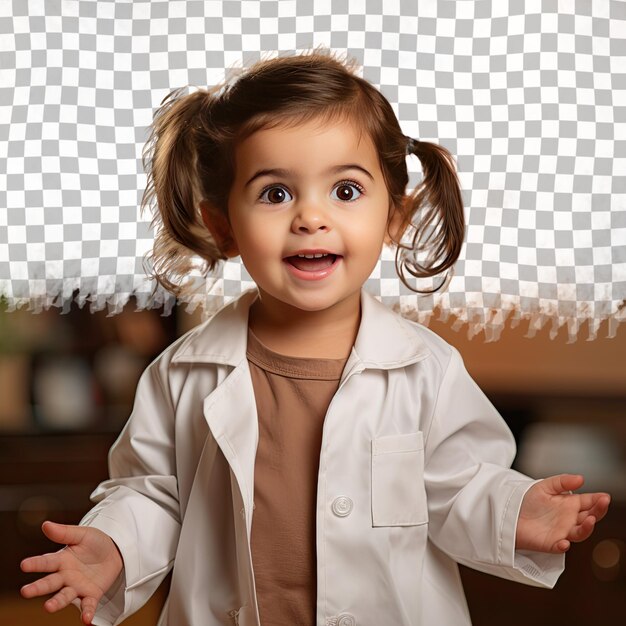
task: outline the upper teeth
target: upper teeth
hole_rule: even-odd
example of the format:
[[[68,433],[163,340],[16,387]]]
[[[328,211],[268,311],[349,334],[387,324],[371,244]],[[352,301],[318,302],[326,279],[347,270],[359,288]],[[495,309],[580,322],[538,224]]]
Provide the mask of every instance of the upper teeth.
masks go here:
[[[326,256],[328,256],[328,253],[319,253],[317,254],[298,254],[297,256],[301,258],[305,258],[309,259],[316,258],[320,258]]]

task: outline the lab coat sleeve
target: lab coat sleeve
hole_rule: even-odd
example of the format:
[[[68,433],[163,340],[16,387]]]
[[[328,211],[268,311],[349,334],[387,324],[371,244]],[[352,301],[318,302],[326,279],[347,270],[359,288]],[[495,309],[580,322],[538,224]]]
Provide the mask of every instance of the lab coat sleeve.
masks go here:
[[[110,479],[100,484],[91,495],[91,500],[96,503],[79,524],[98,528],[110,536],[117,545],[123,557],[124,567],[121,574],[99,603],[96,614],[92,622],[94,626],[112,626],[118,624],[145,604],[172,567],[180,530],[180,519],[174,445],[174,410],[167,383],[166,365],[160,357],[144,371],[137,387],[133,410],[129,419],[109,453],[109,469]]]
[[[452,354],[445,368],[429,428],[425,435],[425,465],[424,472],[429,514],[429,538],[439,548],[456,561],[474,569],[504,578],[535,586],[552,588],[564,569],[564,556],[515,549],[516,526],[524,494],[537,481],[511,469],[516,450],[514,438],[502,417],[469,375],[457,350],[451,346]]]

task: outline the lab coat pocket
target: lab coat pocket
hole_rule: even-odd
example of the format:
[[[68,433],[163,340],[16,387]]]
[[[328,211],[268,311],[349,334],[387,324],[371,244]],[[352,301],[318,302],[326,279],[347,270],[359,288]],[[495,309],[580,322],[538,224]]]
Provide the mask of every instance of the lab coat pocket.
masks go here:
[[[411,526],[429,523],[424,477],[424,464],[423,433],[419,431],[414,433],[391,435],[372,439],[371,492],[372,526]]]

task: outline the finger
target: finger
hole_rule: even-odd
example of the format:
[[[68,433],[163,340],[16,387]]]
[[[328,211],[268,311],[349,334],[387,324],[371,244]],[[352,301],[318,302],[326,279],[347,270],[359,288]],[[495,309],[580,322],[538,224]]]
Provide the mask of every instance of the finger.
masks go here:
[[[97,598],[91,597],[84,597],[81,602],[81,617],[84,624],[89,625],[92,621],[94,617],[98,602]]]
[[[586,510],[581,510],[578,514],[577,516],[576,525],[581,525],[584,521],[588,517],[591,515],[590,511]]]
[[[21,561],[20,567],[23,572],[52,572],[57,571],[60,567],[60,558],[59,553],[49,553],[47,554],[29,557]]]
[[[50,594],[55,592],[62,588],[64,583],[62,575],[55,572],[55,573],[23,586],[20,590],[21,595],[26,598],[30,598],[38,596]]]
[[[597,496],[595,502],[591,508],[589,512],[596,517],[597,521],[602,519],[606,514],[608,510],[611,500],[611,496],[605,493],[593,494]]]
[[[594,493],[590,494],[580,494],[580,509],[577,516],[577,524],[581,524],[589,516],[593,516],[597,522],[598,521],[604,518],[607,513],[611,499],[609,494],[601,493]]]
[[[75,544],[80,542],[84,535],[85,531],[84,527],[61,524],[49,521],[45,521],[42,525],[42,529],[45,535],[54,542],[69,545]]]
[[[595,527],[596,519],[593,515],[589,515],[579,526],[574,527],[568,536],[568,539],[575,542],[580,542],[586,540],[592,533]]]
[[[580,488],[584,482],[584,478],[582,475],[566,474],[562,474],[554,476],[545,479],[547,485],[552,493],[559,494],[564,492],[573,491]]]
[[[580,496],[581,500],[581,510],[590,510],[594,507],[598,507],[604,509],[608,509],[608,505],[610,504],[611,498],[610,494],[602,492],[598,492],[594,493],[587,493],[575,494]]]
[[[71,587],[63,587],[58,593],[44,603],[44,608],[49,612],[55,612],[64,608],[72,602],[77,596],[76,591]]]
[[[569,550],[570,546],[571,545],[569,541],[565,539],[561,540],[560,540],[555,543],[552,549],[552,553],[563,553]]]

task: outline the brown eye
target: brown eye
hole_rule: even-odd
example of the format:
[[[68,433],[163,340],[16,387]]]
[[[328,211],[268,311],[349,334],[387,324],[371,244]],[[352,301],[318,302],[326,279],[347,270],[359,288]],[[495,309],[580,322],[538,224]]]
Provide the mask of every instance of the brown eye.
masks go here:
[[[351,202],[357,199],[363,193],[363,188],[359,185],[354,182],[345,181],[347,182],[340,183],[335,189],[337,190],[337,198],[342,201]],[[355,198],[355,190],[356,190],[358,194]]]
[[[259,199],[266,203],[275,204],[284,202],[288,193],[284,188],[277,186],[273,186],[265,189],[262,193]],[[266,196],[268,200],[262,200]]]
[[[270,202],[275,202],[279,203],[283,201],[285,196],[284,190],[280,188],[274,188],[268,191],[268,198]]]
[[[340,199],[345,200],[351,200],[352,198],[353,192],[352,188],[347,185],[341,185],[338,189],[338,195]]]

